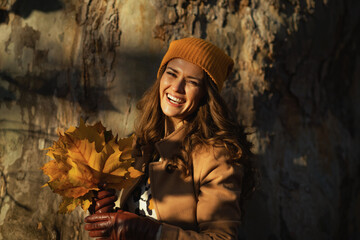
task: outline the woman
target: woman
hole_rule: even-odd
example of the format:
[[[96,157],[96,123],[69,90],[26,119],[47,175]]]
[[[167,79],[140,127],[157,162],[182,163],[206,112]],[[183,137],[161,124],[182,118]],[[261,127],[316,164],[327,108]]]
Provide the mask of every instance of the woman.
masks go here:
[[[206,41],[195,38],[186,38],[172,42],[160,65],[157,80],[149,91],[145,93],[138,105],[140,116],[135,131],[137,139],[134,147],[135,167],[146,174],[134,181],[131,186],[123,191],[120,202],[121,211],[106,213],[113,205],[115,198],[112,192],[102,190],[95,200],[95,214],[88,216],[85,220],[85,229],[89,231],[90,236],[117,239],[236,239],[242,216],[241,209],[242,201],[254,188],[254,171],[250,157],[249,145],[237,124],[231,120],[225,104],[219,93],[233,66],[233,60],[217,47]]]

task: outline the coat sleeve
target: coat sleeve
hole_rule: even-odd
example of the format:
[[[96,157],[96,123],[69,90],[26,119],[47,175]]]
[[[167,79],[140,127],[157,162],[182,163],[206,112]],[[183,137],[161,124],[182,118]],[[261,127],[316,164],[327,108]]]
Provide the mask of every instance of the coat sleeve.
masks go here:
[[[160,239],[176,239],[180,240],[201,239],[237,239],[238,229],[241,223],[241,212],[239,202],[241,192],[242,170],[241,165],[235,163],[230,158],[224,148],[219,148],[211,147],[198,152],[193,155],[194,177],[195,187],[197,194],[197,204],[196,217],[198,225],[198,232],[185,230],[172,225],[164,224],[163,225]]]

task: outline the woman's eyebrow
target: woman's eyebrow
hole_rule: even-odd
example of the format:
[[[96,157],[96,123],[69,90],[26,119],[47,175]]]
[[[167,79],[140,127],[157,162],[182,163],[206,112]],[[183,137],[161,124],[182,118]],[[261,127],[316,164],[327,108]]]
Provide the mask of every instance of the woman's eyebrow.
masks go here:
[[[194,79],[200,81],[203,79],[192,76],[189,76],[186,78]]]
[[[203,79],[201,78],[200,78],[192,76],[187,76],[187,78],[194,79],[200,81]],[[176,73],[178,73],[178,71],[177,70],[173,68],[168,66],[167,68],[171,70]]]
[[[177,70],[173,68],[168,66],[167,68],[168,68],[176,73],[178,73],[178,71]]]

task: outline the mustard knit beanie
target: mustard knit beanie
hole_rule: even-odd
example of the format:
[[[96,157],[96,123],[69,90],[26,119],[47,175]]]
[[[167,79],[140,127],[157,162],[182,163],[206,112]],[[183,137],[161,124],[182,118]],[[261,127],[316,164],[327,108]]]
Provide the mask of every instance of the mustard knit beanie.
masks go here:
[[[168,50],[162,60],[157,76],[158,78],[161,76],[165,69],[166,64],[171,60],[175,58],[181,58],[187,61],[197,65],[203,69],[211,78],[217,86],[219,91],[221,91],[224,82],[228,76],[232,69],[234,64],[233,60],[219,48],[212,44],[202,39],[196,38],[191,37],[173,41],[171,42]]]

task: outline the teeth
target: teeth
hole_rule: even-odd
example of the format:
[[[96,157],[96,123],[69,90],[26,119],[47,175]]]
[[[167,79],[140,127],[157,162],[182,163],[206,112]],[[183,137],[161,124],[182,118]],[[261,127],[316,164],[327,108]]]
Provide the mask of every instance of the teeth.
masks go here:
[[[167,94],[167,96],[171,101],[172,99],[172,102],[178,103],[182,103],[182,100],[173,96],[169,94]]]

